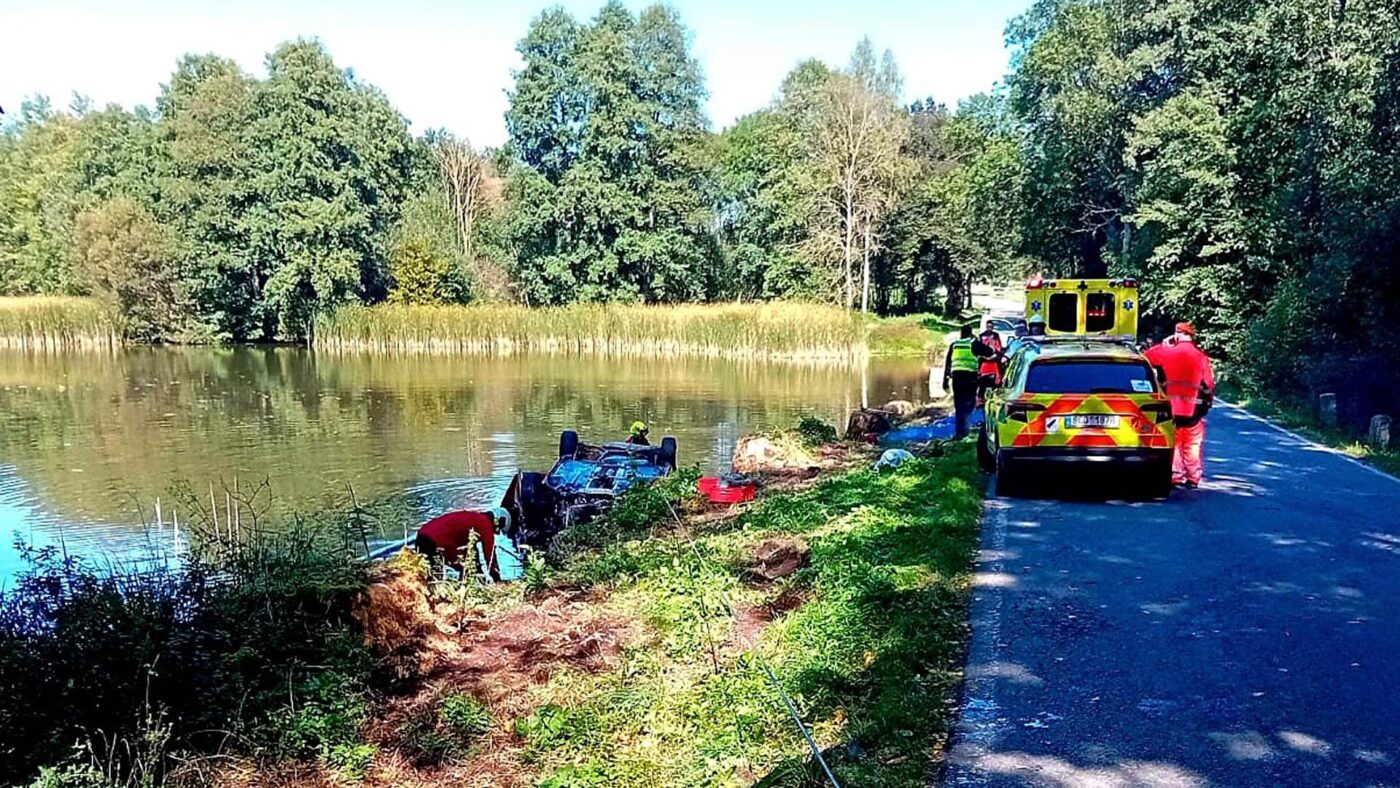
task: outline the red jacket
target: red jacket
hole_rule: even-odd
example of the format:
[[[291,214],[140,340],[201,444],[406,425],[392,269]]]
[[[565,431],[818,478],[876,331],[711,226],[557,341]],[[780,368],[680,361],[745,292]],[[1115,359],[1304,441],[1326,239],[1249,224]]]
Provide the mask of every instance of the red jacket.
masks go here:
[[[494,523],[489,513],[475,511],[454,511],[431,519],[420,527],[419,536],[431,540],[443,553],[445,560],[450,563],[457,563],[459,551],[469,544],[470,536],[475,531],[488,562],[493,564],[495,559],[494,544]]]
[[[1169,398],[1174,416],[1179,419],[1188,419],[1196,416],[1203,384],[1207,391],[1213,392],[1215,384],[1211,362],[1207,355],[1190,340],[1157,345],[1147,350],[1145,356],[1149,363],[1165,370],[1165,392]]]

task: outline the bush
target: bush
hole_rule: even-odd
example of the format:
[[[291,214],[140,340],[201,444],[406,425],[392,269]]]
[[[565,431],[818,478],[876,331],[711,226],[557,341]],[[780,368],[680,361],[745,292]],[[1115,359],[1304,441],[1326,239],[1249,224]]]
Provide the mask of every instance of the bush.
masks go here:
[[[836,442],[838,435],[836,428],[813,416],[803,416],[800,420],[796,430],[805,446],[809,448],[815,448],[819,446]]]
[[[300,520],[284,530],[252,533],[237,547],[200,539],[197,525],[191,535],[196,547],[164,569],[122,573],[47,549],[20,548],[28,567],[0,598],[0,774],[26,780],[43,765],[67,762],[76,741],[105,752],[105,742],[120,742],[109,779],[124,783],[131,774],[163,769],[165,738],[158,749],[144,745],[151,730],[159,727],[173,749],[213,750],[232,738],[267,753],[323,756],[355,743],[367,706],[365,696],[374,664],[349,613],[352,598],[365,582],[356,539],[334,518]]]
[[[477,736],[489,730],[492,721],[489,710],[474,697],[464,693],[455,693],[444,698],[440,706],[439,717],[443,725],[460,736],[467,737]]]

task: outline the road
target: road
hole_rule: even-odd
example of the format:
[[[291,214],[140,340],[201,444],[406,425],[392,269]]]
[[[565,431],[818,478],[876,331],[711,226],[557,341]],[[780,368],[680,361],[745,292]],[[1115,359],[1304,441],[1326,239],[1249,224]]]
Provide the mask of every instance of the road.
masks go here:
[[[1228,407],[1220,407],[1207,421],[1207,482],[1199,491],[1176,491],[1168,501],[1139,503],[989,498],[986,507],[972,605],[972,641],[962,707],[944,785],[1173,785],[1400,785],[1400,482]]]

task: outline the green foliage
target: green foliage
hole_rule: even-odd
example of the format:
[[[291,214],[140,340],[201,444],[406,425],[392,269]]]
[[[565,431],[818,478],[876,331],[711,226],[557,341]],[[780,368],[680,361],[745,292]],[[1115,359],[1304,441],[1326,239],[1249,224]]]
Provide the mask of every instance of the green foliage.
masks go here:
[[[346,778],[352,781],[357,781],[363,777],[371,766],[378,752],[377,746],[366,743],[351,743],[347,742],[333,745],[325,755],[325,762],[330,766],[338,770]]]
[[[69,765],[62,767],[43,767],[34,781],[29,784],[29,788],[113,788],[98,768],[88,765]]]
[[[709,182],[702,109],[704,91],[699,70],[689,51],[687,33],[674,10],[656,4],[635,16],[617,2],[606,4],[590,24],[580,24],[560,8],[537,16],[518,48],[525,66],[517,72],[506,119],[515,163],[509,174],[509,199],[518,208],[512,217],[512,237],[518,255],[513,272],[526,303],[544,305],[574,301],[695,301],[714,293],[715,248],[709,235]]]
[[[814,416],[806,415],[800,419],[796,431],[808,448],[815,448],[819,446],[836,442],[838,433],[835,427]]]
[[[21,777],[66,759],[75,740],[105,752],[104,742],[127,742],[115,750],[110,778],[123,783],[130,774],[159,778],[166,746],[194,749],[217,746],[225,730],[250,747],[280,754],[330,757],[337,747],[354,747],[368,708],[365,694],[373,664],[349,613],[351,599],[364,582],[358,535],[342,531],[335,518],[300,520],[284,529],[253,532],[235,546],[193,517],[186,526],[194,548],[168,566],[122,571],[62,555],[55,548],[22,549],[29,566],[0,597],[0,753],[0,772]],[[181,511],[201,512],[192,500]]]
[[[129,198],[118,197],[78,215],[74,242],[77,259],[76,277],[119,317],[122,335],[127,339],[140,342],[157,342],[181,337],[188,308],[185,287],[179,276],[176,246],[169,232],[144,208]]]
[[[546,704],[518,722],[516,731],[545,775],[542,785],[721,786],[767,774],[761,785],[819,785],[807,750],[761,665],[771,666],[845,784],[873,787],[922,785],[931,767],[928,741],[948,732],[967,630],[964,605],[980,513],[980,480],[969,445],[938,460],[910,462],[888,475],[859,470],[833,477],[804,492],[772,495],[738,518],[679,533],[659,532],[624,546],[640,556],[629,573],[618,575],[610,598],[618,608],[644,616],[662,646],[623,651],[621,669],[596,676],[560,674],[539,691]],[[810,545],[810,565],[772,589],[753,589],[740,578],[756,546],[767,539],[795,537]],[[770,599],[794,597],[802,603],[750,636],[752,649],[735,635],[732,612],[760,610]],[[607,548],[581,553],[575,570],[587,575],[591,564],[617,560]]]
[[[442,724],[457,735],[463,737],[472,737],[481,735],[490,729],[492,722],[489,710],[473,696],[465,693],[454,693],[445,697],[440,704],[439,715]]]

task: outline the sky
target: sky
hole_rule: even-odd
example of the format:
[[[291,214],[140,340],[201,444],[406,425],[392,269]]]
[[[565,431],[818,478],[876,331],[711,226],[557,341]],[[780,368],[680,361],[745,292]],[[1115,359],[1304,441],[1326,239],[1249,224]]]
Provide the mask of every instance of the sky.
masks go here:
[[[351,68],[361,80],[380,87],[417,132],[444,127],[480,146],[505,142],[506,92],[521,61],[513,48],[548,0],[378,0],[0,0],[0,107],[15,115],[23,98],[41,92],[63,107],[75,90],[99,104],[151,105],[182,54],[210,52],[233,58],[251,74],[262,76],[264,55],[281,42],[301,37],[321,39],[340,66]],[[1006,75],[1008,58],[1002,35],[1006,21],[1026,8],[1032,0],[672,0],[693,35],[693,51],[701,63],[709,92],[708,115],[717,130],[769,102],[783,77],[796,62],[809,57],[844,66],[860,37],[869,35],[878,50],[892,49],[904,75],[906,99],[929,96],[948,104],[990,88]],[[604,0],[566,0],[560,4],[580,19],[592,18]],[[635,11],[650,3],[626,0]]]

